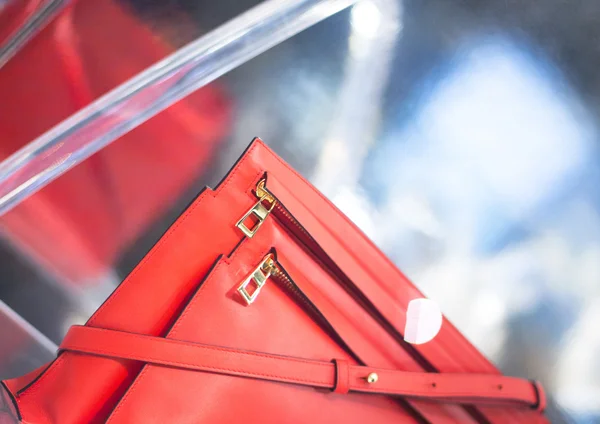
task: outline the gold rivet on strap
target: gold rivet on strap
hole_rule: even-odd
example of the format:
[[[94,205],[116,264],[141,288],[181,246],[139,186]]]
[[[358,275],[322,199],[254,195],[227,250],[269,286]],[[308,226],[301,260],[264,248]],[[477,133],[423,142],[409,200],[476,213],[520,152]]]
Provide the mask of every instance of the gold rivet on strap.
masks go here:
[[[378,380],[378,374],[373,372],[366,377],[366,381],[370,384],[376,383]]]

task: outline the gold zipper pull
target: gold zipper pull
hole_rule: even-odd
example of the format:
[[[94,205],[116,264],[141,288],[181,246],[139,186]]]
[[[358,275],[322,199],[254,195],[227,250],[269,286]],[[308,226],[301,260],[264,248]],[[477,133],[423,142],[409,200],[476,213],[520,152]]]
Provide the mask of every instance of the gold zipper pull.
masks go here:
[[[252,272],[250,276],[243,281],[236,290],[241,294],[247,305],[252,304],[255,300],[269,277],[274,274],[277,269],[274,259],[273,254],[268,254],[263,260],[259,266]],[[249,285],[254,282],[254,291],[251,293],[248,292]]]
[[[265,179],[262,179],[257,185],[256,190],[256,194],[259,199],[257,203],[238,221],[236,225],[247,237],[252,238],[256,233],[264,221],[274,208],[277,202],[273,196],[265,189]],[[258,221],[250,228],[245,222],[249,219],[255,218]],[[268,206],[264,206],[266,202]]]
[[[269,192],[265,185],[266,183],[266,179],[262,179],[257,183],[256,190],[256,196],[260,198],[267,196],[271,201],[275,201],[275,199],[273,195]]]

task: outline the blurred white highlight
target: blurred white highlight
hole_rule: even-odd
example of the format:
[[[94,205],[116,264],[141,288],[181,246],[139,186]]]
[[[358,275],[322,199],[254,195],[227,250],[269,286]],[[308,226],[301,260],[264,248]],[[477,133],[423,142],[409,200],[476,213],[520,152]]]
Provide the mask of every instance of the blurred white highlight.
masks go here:
[[[406,325],[404,335],[404,340],[413,344],[422,344],[431,341],[440,331],[442,323],[442,315],[439,307],[436,302],[429,299],[422,298],[411,300],[408,305]]]
[[[382,20],[382,15],[381,11],[374,1],[370,0],[364,0],[354,6],[351,11],[351,24],[353,32],[362,37],[371,38],[375,37],[378,33]]]

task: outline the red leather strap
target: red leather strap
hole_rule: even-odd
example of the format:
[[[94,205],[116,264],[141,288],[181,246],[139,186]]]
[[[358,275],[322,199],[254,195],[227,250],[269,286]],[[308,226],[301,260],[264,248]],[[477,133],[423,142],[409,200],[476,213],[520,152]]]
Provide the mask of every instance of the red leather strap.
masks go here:
[[[336,359],[332,361],[335,365],[335,380],[334,391],[335,393],[344,394],[348,393],[350,389],[349,380],[349,365],[348,361],[341,359]]]
[[[546,407],[547,402],[545,393],[543,388],[540,382],[536,381],[532,381],[535,387],[538,400],[537,405],[535,405],[535,409],[539,411],[544,411]]]
[[[527,406],[541,410],[545,405],[544,391],[538,383],[511,377],[480,374],[448,374],[409,372],[350,365],[344,359],[331,362],[310,360],[194,343],[84,326],[72,326],[59,349],[108,357],[120,358],[193,370],[248,377],[278,382],[331,389],[338,393],[357,392],[394,395],[468,404],[476,403]],[[366,376],[373,373],[377,374],[377,381],[369,383]]]

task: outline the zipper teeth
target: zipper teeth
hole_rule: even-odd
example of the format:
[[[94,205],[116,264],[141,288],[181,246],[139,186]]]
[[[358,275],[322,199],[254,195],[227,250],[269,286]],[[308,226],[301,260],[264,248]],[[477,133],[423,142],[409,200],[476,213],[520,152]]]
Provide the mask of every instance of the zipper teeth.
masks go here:
[[[281,271],[277,262],[273,260],[273,268],[272,275],[283,281],[288,288],[295,294],[308,309],[320,315],[320,313],[305,297],[303,293],[299,290],[294,282],[288,277],[286,273]],[[279,212],[291,223],[305,235],[312,239],[310,235],[297,221],[281,204],[281,202],[277,200],[275,196],[272,195],[263,184],[262,189],[274,199],[276,203],[274,207]]]
[[[274,208],[278,210],[305,235],[310,236],[308,232],[296,221],[294,217],[292,217],[282,205],[278,202]]]
[[[287,288],[294,294],[296,298],[300,300],[305,307],[314,313],[318,318],[321,314],[315,306],[310,301],[306,299],[305,295],[298,289],[296,285],[286,273],[281,270],[278,262],[272,259],[271,270],[271,275],[284,283]],[[259,197],[259,189],[263,191],[272,198],[275,203],[274,208],[278,211],[285,217],[287,221],[291,223],[307,237],[312,238],[309,233],[305,230],[289,212],[282,206],[280,201],[270,192],[268,190],[265,185],[265,180],[261,180],[258,184],[255,194]]]
[[[259,197],[259,190],[264,192],[272,198],[276,202],[274,208],[282,214],[300,230],[304,234],[310,237],[310,235],[296,220],[281,204],[281,203],[266,187],[266,180],[262,179],[257,185],[257,189],[255,192],[256,196]]]
[[[314,306],[307,300],[302,292],[298,289],[293,281],[283,272],[279,269],[279,264],[275,263],[271,275],[278,279],[278,280],[283,281],[287,288],[290,289],[303,304],[305,306],[309,309],[314,312],[318,312]]]

